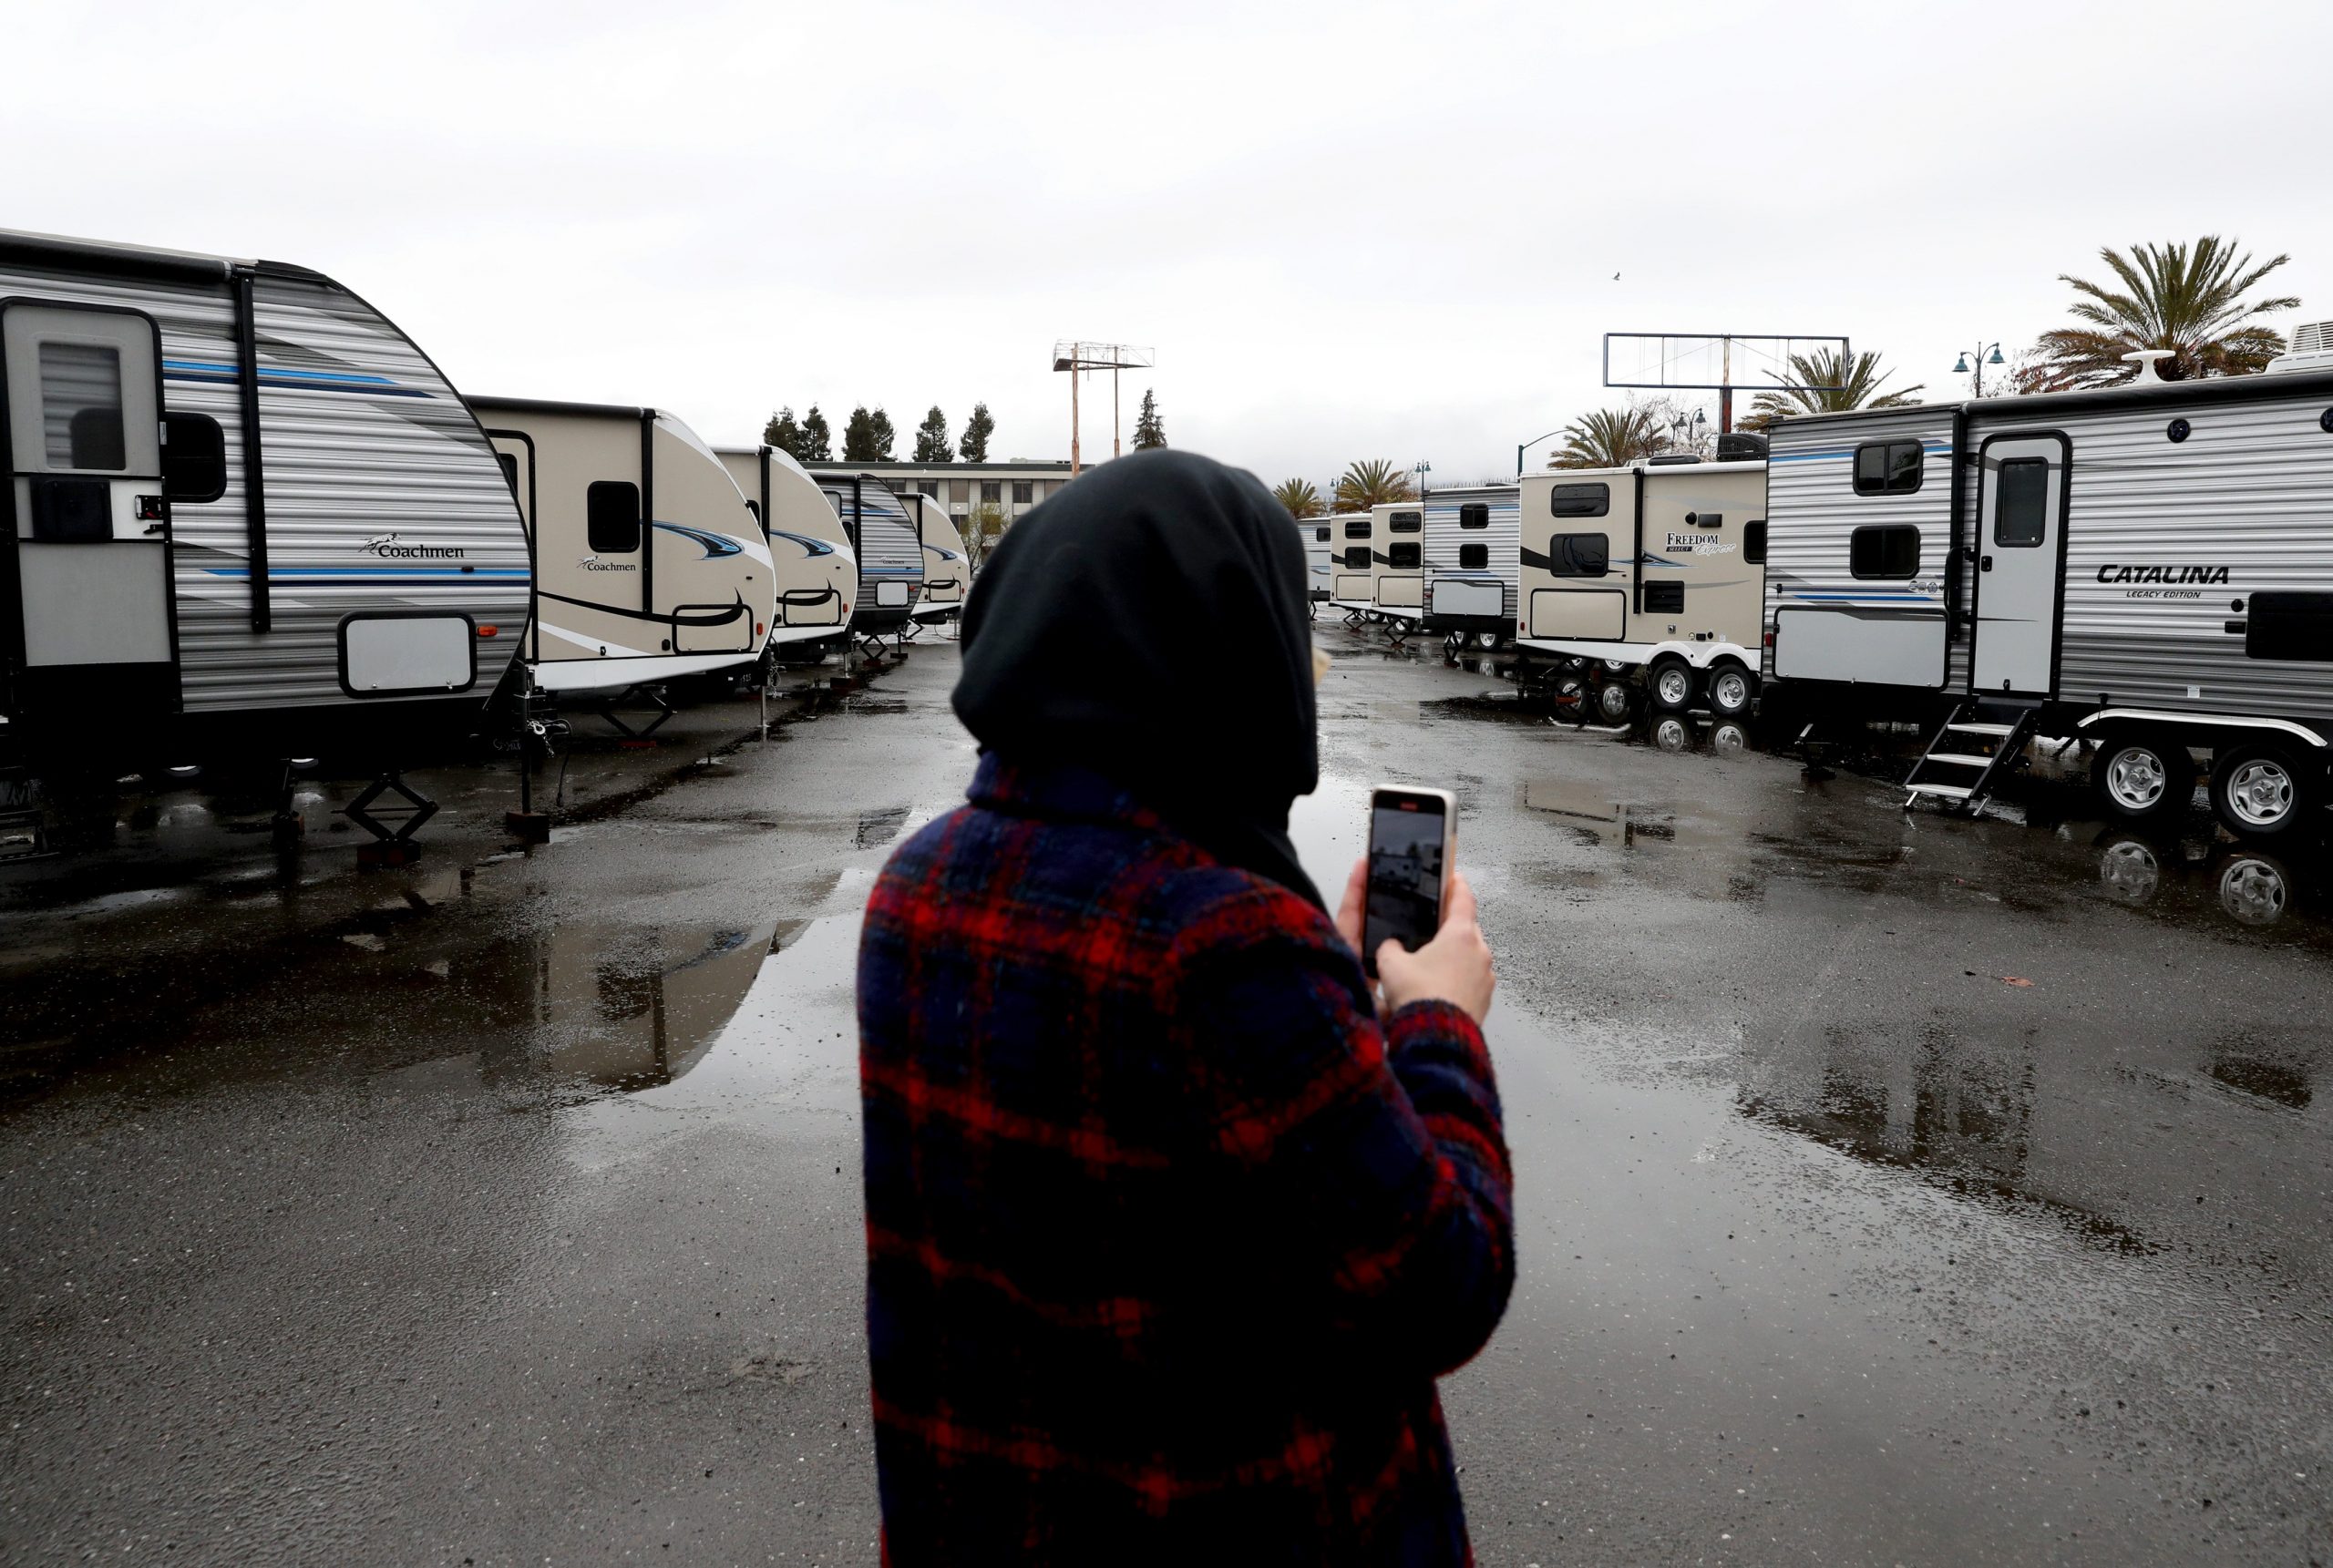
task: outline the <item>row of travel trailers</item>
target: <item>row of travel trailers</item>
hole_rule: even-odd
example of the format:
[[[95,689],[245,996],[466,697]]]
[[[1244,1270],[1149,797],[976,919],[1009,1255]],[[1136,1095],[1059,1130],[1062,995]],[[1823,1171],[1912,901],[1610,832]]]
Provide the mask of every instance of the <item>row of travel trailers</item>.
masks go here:
[[[189,761],[217,754],[280,755],[361,743],[384,756],[416,732],[474,726],[498,693],[599,693],[745,667],[786,649],[899,632],[958,613],[968,583],[961,537],[940,507],[863,475],[813,473],[768,446],[716,451],[666,409],[463,395],[390,320],[334,280],[296,266],[5,232],[0,236],[0,764]]]
[[[2259,374],[2171,383],[2151,372],[2112,388],[1867,410],[1783,420],[1761,437],[1728,436],[1714,462],[1653,460],[1608,470],[1559,470],[1298,525],[1313,557],[1315,597],[1350,614],[1454,636],[1510,637],[1522,658],[1557,660],[1596,712],[1623,722],[1639,708],[1740,717],[1757,706],[1787,735],[1859,720],[1916,723],[1930,739],[1906,781],[1907,799],[1975,811],[2035,743],[2082,743],[2104,811],[2134,824],[2183,814],[2202,781],[2220,821],[2243,836],[2276,836],[2323,823],[2333,764],[2333,323],[2297,329],[2292,352]],[[1495,627],[1487,617],[1494,581],[1505,609]]]

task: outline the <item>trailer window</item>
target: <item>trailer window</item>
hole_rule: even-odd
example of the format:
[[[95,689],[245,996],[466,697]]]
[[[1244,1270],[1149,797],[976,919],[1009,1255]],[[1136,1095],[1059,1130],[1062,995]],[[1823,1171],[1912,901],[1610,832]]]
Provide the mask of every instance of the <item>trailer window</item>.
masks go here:
[[[1480,543],[1462,544],[1459,549],[1459,565],[1462,569],[1487,569],[1487,546]]]
[[[623,481],[594,481],[587,488],[587,545],[592,553],[625,553],[637,550],[641,544],[640,493],[637,485]]]
[[[38,378],[42,407],[46,466],[53,470],[121,472],[127,466],[119,351],[99,344],[43,341],[38,345]]]
[[[226,478],[223,432],[216,420],[201,414],[171,412],[164,415],[163,478],[166,496],[172,501],[197,504],[217,501],[224,495]]]
[[[2038,548],[2043,543],[2047,531],[2046,508],[2049,463],[2042,458],[2020,458],[2002,463],[1997,478],[1994,544],[2001,548]]]
[[[1389,567],[1395,569],[1419,569],[1422,565],[1422,545],[1413,541],[1389,544],[1387,561]]]
[[[1917,573],[1921,554],[1920,530],[1912,525],[1885,525],[1858,528],[1853,531],[1850,543],[1850,568],[1852,576],[1860,579],[1891,579],[1913,578]]]
[[[2333,662],[2333,593],[2277,591],[2252,594],[2244,623],[2246,656],[2253,659],[2292,661]]]
[[[1866,443],[1856,447],[1853,464],[1854,489],[1857,495],[1886,495],[1913,493],[1920,489],[1924,475],[1924,451],[1920,441],[1911,440]]]
[[[1348,539],[1368,539],[1371,535],[1371,523],[1365,520],[1346,523],[1343,536]]]
[[[1489,509],[1486,503],[1468,503],[1461,506],[1458,514],[1458,525],[1461,529],[1471,530],[1487,529],[1489,521]]]
[[[1329,542],[1331,538],[1331,529],[1326,525],[1320,525],[1315,531],[1315,542]]]
[[[1552,487],[1550,496],[1551,514],[1560,518],[1589,518],[1608,516],[1609,507],[1609,487],[1605,482],[1557,484]]]
[[[1343,563],[1346,569],[1358,571],[1368,569],[1370,563],[1370,551],[1366,546],[1348,547],[1343,553]]]
[[[1547,553],[1547,569],[1553,576],[1601,576],[1608,574],[1609,536],[1599,533],[1552,534]]]
[[[1763,518],[1744,524],[1742,553],[1745,564],[1763,565],[1766,559],[1767,538],[1767,525]]]
[[[1422,531],[1422,513],[1414,511],[1396,511],[1388,515],[1388,528],[1390,533],[1416,533]]]

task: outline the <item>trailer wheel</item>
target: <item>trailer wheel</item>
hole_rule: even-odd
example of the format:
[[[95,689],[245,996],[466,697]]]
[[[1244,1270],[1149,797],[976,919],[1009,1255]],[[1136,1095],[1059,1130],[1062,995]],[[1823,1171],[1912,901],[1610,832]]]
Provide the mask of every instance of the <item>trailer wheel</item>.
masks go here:
[[[1661,662],[1651,671],[1650,684],[1652,702],[1657,709],[1669,712],[1682,712],[1691,706],[1695,695],[1694,671],[1681,661],[1672,659]]]
[[[2124,821],[2146,821],[2177,815],[2184,810],[2193,794],[2194,770],[2184,748],[2148,735],[2132,735],[2108,742],[2092,764],[2091,780],[2107,813]]]
[[[1755,697],[1756,686],[1754,678],[1735,664],[1720,664],[1710,676],[1708,696],[1711,708],[1720,718],[1739,719],[1748,714]]]
[[[1483,631],[1476,634],[1476,646],[1485,651],[1492,651],[1496,650],[1503,640],[1499,633],[1491,631]]]
[[[1595,695],[1596,709],[1599,718],[1608,724],[1621,724],[1629,722],[1634,703],[1634,694],[1629,684],[1617,681],[1608,681],[1598,685]]]
[[[2223,823],[2240,836],[2276,837],[2289,832],[2305,817],[2316,796],[2300,764],[2284,748],[2257,743],[2230,748],[2216,760],[2212,781],[2212,804]]]

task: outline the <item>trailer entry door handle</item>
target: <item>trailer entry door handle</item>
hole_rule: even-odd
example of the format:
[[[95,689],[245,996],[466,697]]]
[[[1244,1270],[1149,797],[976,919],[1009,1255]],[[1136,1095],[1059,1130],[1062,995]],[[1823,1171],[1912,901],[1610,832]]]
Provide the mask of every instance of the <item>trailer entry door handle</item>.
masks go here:
[[[2245,635],[2247,630],[2247,621],[2244,620],[2231,620],[2224,622],[2224,630],[2228,635]]]
[[[1988,554],[1982,556],[1979,560],[1979,571],[1989,572],[1994,569],[1994,560],[1991,555]]]

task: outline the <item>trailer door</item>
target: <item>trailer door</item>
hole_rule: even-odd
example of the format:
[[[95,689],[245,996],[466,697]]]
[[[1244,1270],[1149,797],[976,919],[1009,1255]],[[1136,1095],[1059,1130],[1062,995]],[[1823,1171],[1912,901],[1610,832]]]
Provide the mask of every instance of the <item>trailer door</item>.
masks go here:
[[[1980,447],[1977,540],[1978,550],[1971,682],[1973,692],[2054,697],[2071,448],[2063,435],[2037,433],[1992,436]]]
[[[8,500],[1,513],[13,561],[13,646],[5,651],[23,671],[18,692],[35,704],[70,711],[85,701],[102,702],[118,719],[127,710],[176,707],[168,513],[163,468],[159,335],[153,320],[134,311],[9,301],[0,306],[0,386],[5,386]]]

